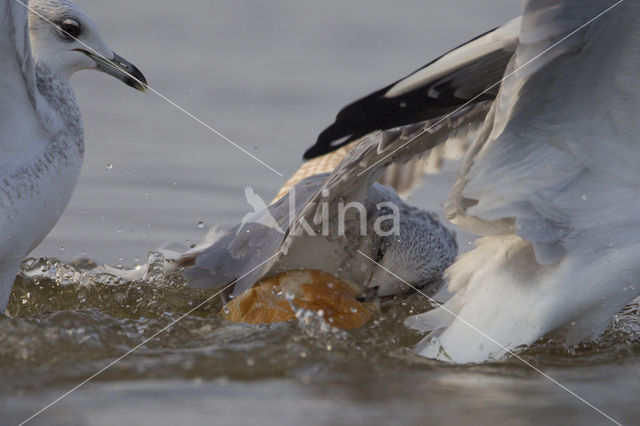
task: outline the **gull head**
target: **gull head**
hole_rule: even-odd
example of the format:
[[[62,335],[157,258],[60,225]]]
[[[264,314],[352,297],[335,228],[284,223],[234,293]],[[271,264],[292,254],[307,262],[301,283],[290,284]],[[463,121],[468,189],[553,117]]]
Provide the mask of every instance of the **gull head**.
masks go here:
[[[411,211],[402,214],[400,220],[399,235],[391,235],[384,238],[378,251],[377,260],[378,265],[373,271],[366,287],[370,289],[376,289],[377,296],[382,297],[410,292],[417,288],[432,294],[439,290],[443,282],[441,278],[444,271],[454,262],[458,249],[454,232],[444,227],[434,215],[418,208]]]
[[[75,72],[86,69],[94,69],[110,75],[138,90],[145,91],[147,86],[145,77],[138,68],[111,50],[101,37],[96,25],[91,18],[70,0],[32,0],[28,2],[29,8],[29,29],[33,55],[36,62],[46,64],[54,71],[68,78]],[[26,5],[26,0],[21,0]]]

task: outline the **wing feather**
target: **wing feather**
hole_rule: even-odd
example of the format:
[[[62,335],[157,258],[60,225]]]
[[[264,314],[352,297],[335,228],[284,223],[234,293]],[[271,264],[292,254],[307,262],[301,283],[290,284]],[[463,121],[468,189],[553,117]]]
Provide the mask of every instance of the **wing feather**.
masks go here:
[[[384,172],[389,165],[414,161],[422,156],[427,155],[432,148],[457,138],[472,138],[481,126],[492,103],[487,101],[470,105],[459,109],[447,117],[409,125],[394,129],[374,132],[361,139],[327,178],[301,210],[287,231],[287,235],[281,249],[285,255],[295,236],[302,231],[301,227],[305,224],[318,225],[322,214],[320,206],[323,202],[332,203],[338,199],[359,200],[365,199],[368,189]]]
[[[432,119],[448,114],[470,101],[481,102],[494,99],[500,86],[494,84],[499,82],[516,47],[520,24],[520,18],[516,18],[508,23],[479,37],[451,51],[404,78],[345,107],[339,112],[334,123],[320,134],[316,143],[305,153],[304,158],[309,159],[325,154],[353,141],[375,130],[384,130]]]
[[[28,27],[28,10],[15,0],[0,0],[0,9],[0,79],[0,127],[2,131],[0,137],[0,176],[13,171],[16,159],[31,152],[31,148],[38,149],[48,140],[43,132],[42,119],[39,113],[42,99],[37,89],[34,62],[31,52]]]

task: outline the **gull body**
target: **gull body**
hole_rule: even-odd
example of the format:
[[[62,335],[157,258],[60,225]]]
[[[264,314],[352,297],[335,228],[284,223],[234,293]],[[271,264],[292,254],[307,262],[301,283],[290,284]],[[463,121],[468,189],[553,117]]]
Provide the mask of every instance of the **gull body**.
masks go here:
[[[0,0],[0,94],[0,220],[0,314],[6,309],[13,282],[22,259],[42,241],[55,224],[68,204],[77,182],[83,158],[85,144],[81,114],[70,81],[71,74],[84,69],[97,69],[108,73],[137,89],[144,90],[145,80],[138,69],[112,52],[101,38],[93,21],[73,3],[67,0],[36,0],[19,2],[15,0]]]
[[[345,170],[351,170],[349,160],[345,160],[333,173],[309,176],[295,186],[293,190],[263,210],[252,214],[251,223],[246,221],[208,243],[183,255],[177,262],[187,268],[185,273],[190,286],[198,288],[217,288],[233,283],[233,293],[238,295],[264,277],[293,270],[306,269],[321,270],[354,284],[363,296],[381,297],[408,292],[408,288],[398,284],[394,276],[385,270],[376,267],[359,253],[373,258],[385,265],[391,272],[404,275],[415,287],[425,287],[425,291],[433,292],[440,288],[442,273],[453,261],[457,253],[455,235],[441,224],[434,214],[408,205],[398,197],[393,189],[375,183],[371,176],[345,178]],[[341,215],[340,204],[353,206]]]
[[[402,114],[402,99],[423,103],[411,111],[422,118],[447,123],[452,134],[471,125],[481,125],[459,168],[458,179],[445,209],[449,219],[470,231],[483,236],[472,251],[461,255],[445,274],[453,297],[442,307],[408,319],[406,325],[428,334],[416,349],[421,355],[453,363],[476,363],[501,358],[551,332],[569,345],[597,337],[625,305],[640,295],[640,217],[638,213],[640,205],[640,92],[638,84],[640,69],[640,1],[525,0],[523,16],[451,52],[404,79],[345,108],[310,152],[323,152],[340,143],[337,138],[375,128],[375,116],[364,112],[381,108],[397,122],[412,119]],[[358,158],[364,169],[382,167],[421,153],[448,139],[428,128],[410,141],[389,138]],[[450,113],[442,114],[431,105],[447,105]],[[487,115],[476,114],[482,105],[489,107]]]

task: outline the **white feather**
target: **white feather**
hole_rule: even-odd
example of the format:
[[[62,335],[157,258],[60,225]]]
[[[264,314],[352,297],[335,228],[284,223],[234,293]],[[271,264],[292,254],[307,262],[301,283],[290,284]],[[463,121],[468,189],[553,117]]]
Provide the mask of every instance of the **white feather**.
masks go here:
[[[640,119],[640,91],[635,80],[640,64],[640,5],[636,2],[625,2],[558,45],[552,46],[613,4],[605,1],[569,1],[555,2],[532,0],[526,1],[519,46],[506,74],[515,73],[505,80],[480,137],[464,158],[456,188],[447,206],[450,218],[468,229],[493,236],[479,241],[477,249],[460,257],[447,273],[454,296],[443,308],[409,319],[407,325],[431,332],[419,347],[420,354],[456,363],[479,362],[500,357],[553,331],[564,334],[568,345],[599,334],[623,306],[640,294],[637,278],[640,274],[640,224],[637,213],[640,202]]]

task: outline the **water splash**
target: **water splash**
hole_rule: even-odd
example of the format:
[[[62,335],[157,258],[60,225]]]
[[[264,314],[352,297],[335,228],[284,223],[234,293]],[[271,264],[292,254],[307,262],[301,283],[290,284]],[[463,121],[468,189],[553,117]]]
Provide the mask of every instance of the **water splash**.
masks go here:
[[[9,307],[10,318],[0,318],[0,394],[78,382],[117,358],[213,295],[215,291],[194,290],[186,287],[181,272],[163,252],[152,252],[145,264],[126,270],[100,265],[88,260],[66,263],[53,259],[28,259],[16,281]],[[430,309],[429,301],[416,294],[383,302],[381,314],[363,328],[351,331],[336,330],[322,313],[307,311],[294,306],[297,322],[257,326],[229,323],[221,319],[222,301],[216,297],[122,361],[108,370],[99,380],[130,380],[151,378],[250,379],[297,377],[308,381],[311,370],[339,374],[355,374],[354,366],[367,365],[366,373],[401,370],[410,373],[420,369],[449,368],[416,356],[412,350],[422,336],[404,327],[403,322],[410,314]],[[521,355],[540,366],[567,365],[595,365],[640,355],[640,314],[636,303],[618,315],[614,323],[597,342],[584,343],[570,350],[549,338],[538,342]],[[495,369],[531,373],[515,359],[476,368],[488,371]]]

